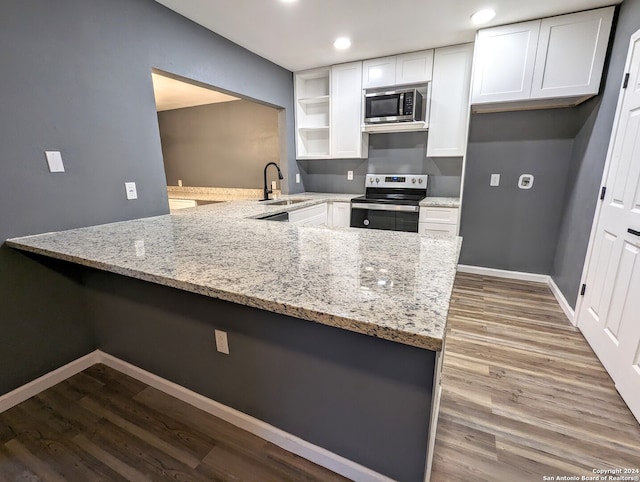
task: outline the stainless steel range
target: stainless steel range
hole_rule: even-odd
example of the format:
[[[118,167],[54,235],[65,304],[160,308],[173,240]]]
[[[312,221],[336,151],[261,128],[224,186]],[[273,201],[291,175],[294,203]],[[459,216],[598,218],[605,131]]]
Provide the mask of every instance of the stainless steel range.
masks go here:
[[[367,174],[366,181],[365,195],[351,200],[351,227],[411,232],[418,232],[419,206],[420,201],[426,197],[428,175],[400,174]]]

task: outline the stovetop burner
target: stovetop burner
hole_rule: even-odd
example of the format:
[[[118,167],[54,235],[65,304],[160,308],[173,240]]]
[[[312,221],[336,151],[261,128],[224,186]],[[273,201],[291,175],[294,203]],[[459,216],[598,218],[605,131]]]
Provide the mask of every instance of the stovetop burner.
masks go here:
[[[367,174],[366,179],[366,184],[365,195],[352,200],[353,202],[364,203],[384,203],[404,205],[418,205],[420,201],[426,197],[428,175],[405,175],[383,174]]]

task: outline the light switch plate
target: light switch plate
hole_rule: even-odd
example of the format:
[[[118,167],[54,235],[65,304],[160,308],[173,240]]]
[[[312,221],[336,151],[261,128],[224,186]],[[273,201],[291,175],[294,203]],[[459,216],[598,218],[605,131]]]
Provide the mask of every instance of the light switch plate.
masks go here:
[[[137,199],[137,192],[136,183],[134,182],[125,182],[125,184],[126,196],[128,200],[132,200]]]
[[[45,154],[49,168],[51,173],[58,172],[65,172],[65,170],[60,151],[45,151]]]
[[[353,172],[352,170],[348,170],[347,173],[347,179],[350,181],[354,180],[353,179]]]
[[[296,183],[300,183],[301,181],[300,174],[298,173],[296,173],[295,180]]]
[[[500,174],[493,174],[491,175],[490,186],[496,187],[495,186],[500,186]]]

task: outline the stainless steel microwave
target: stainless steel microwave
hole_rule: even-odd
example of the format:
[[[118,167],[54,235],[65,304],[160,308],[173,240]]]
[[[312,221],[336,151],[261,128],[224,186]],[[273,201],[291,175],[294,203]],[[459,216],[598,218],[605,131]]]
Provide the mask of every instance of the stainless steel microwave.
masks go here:
[[[423,121],[423,95],[414,88],[407,88],[390,91],[365,93],[364,98],[364,124],[370,124],[383,123],[402,122]]]

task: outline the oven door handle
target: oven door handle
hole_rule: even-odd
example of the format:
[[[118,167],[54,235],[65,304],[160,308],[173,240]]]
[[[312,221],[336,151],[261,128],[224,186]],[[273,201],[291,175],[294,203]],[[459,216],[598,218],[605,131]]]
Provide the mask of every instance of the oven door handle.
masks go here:
[[[351,209],[361,209],[381,211],[389,211],[412,212],[419,212],[419,206],[388,204],[366,203],[351,203]]]

